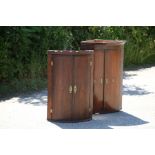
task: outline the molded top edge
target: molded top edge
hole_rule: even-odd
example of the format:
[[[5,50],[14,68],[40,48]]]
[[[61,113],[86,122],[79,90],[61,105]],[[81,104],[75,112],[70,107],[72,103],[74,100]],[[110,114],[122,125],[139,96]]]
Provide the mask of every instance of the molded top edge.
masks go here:
[[[48,50],[49,53],[54,54],[61,54],[74,55],[83,55],[88,54],[92,54],[95,52],[92,50]]]
[[[97,39],[93,39],[95,40],[91,40],[81,41],[81,43],[86,43],[90,44],[88,43],[93,44],[108,44],[121,45],[125,44],[127,42],[124,40],[109,40]]]

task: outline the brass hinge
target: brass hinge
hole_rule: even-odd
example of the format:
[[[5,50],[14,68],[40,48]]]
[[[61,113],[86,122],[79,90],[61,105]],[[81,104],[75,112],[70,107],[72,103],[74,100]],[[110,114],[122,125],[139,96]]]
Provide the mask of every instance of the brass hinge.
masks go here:
[[[53,113],[53,111],[54,110],[50,109],[50,113]]]
[[[53,66],[53,61],[51,61],[51,66]]]

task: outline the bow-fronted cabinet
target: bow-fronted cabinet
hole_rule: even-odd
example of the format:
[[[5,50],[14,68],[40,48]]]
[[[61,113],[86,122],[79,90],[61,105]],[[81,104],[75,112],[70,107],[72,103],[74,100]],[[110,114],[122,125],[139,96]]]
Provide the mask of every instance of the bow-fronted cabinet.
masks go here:
[[[124,45],[125,41],[111,40],[101,40],[95,39],[97,40],[92,40],[82,41],[81,44],[81,49],[84,50],[94,50],[94,77],[93,75],[94,81],[94,86],[93,105],[94,113],[103,113],[119,111],[122,107],[122,85],[123,65],[123,61]]]
[[[47,118],[48,120],[57,121],[78,121],[89,120],[92,118],[93,104],[93,58],[93,51],[89,50],[80,51],[68,50],[64,51],[58,50],[49,50],[48,53],[48,99]]]

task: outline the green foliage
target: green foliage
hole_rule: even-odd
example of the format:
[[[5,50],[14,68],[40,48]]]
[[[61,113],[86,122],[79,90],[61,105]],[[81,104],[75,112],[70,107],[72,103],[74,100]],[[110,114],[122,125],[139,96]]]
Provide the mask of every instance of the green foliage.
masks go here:
[[[127,67],[131,65],[138,65],[151,64],[155,64],[155,27],[122,27],[119,26],[115,27],[91,27],[89,28],[91,33],[91,38],[105,39],[116,40],[114,39],[121,40],[125,40],[127,41],[125,45],[124,64]]]
[[[94,39],[105,39],[116,40],[114,39],[122,40],[126,40],[125,48],[124,61],[125,66],[136,65],[151,64],[155,64],[155,27],[124,27],[119,26],[115,27],[102,26],[94,27],[89,26],[67,27],[29,27],[23,26],[25,27],[0,27],[0,93],[5,90],[6,93],[9,88],[13,88],[8,91],[10,93],[15,91],[23,91],[31,89],[38,89],[42,87],[47,82],[40,82],[42,81],[46,81],[47,73],[47,49],[79,49],[81,40]]]

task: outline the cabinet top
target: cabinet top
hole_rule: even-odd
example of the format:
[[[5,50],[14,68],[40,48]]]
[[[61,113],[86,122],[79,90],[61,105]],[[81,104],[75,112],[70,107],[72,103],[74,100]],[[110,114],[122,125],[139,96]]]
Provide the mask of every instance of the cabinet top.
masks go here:
[[[84,43],[89,44],[101,44],[108,45],[112,46],[112,45],[116,46],[121,45],[123,45],[127,42],[124,40],[107,40],[97,39],[93,39],[95,40],[91,40],[81,41],[81,44],[86,44]]]
[[[92,54],[95,52],[92,50],[48,50],[48,54],[52,54],[65,55],[85,55]]]

